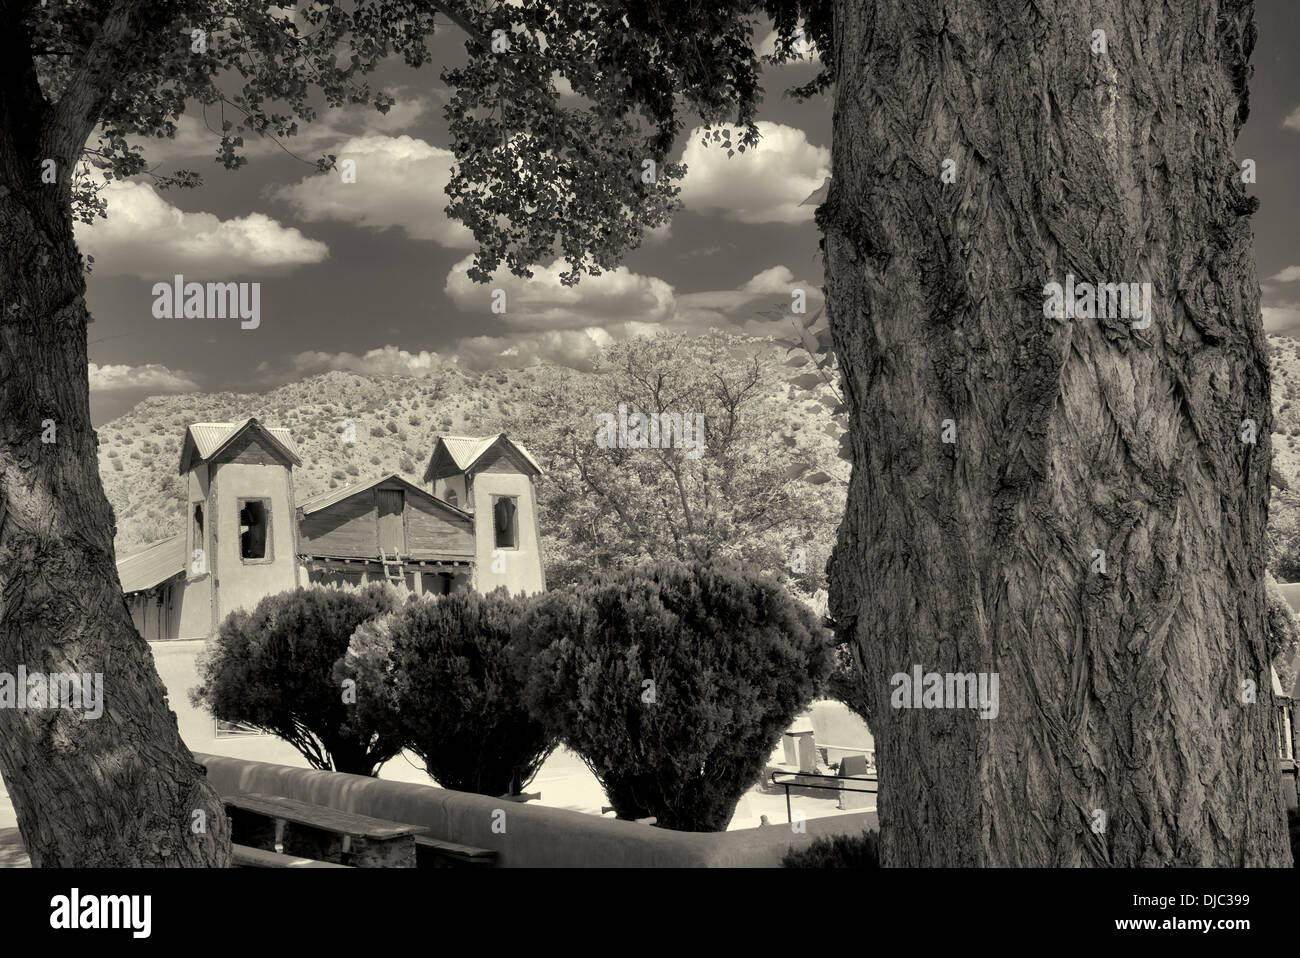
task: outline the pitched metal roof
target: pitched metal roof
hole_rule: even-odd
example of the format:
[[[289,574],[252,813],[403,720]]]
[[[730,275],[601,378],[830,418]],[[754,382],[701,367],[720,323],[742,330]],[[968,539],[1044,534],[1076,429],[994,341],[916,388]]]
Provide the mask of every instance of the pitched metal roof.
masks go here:
[[[182,474],[186,471],[188,446],[191,441],[200,462],[209,459],[235,438],[247,427],[254,424],[269,434],[295,464],[300,465],[301,461],[289,430],[283,427],[267,427],[253,417],[247,417],[239,422],[208,422],[191,424],[187,429],[186,439],[183,443],[180,470]]]
[[[185,571],[186,560],[185,549],[186,544],[184,535],[177,535],[148,545],[142,550],[117,561],[117,570],[124,594],[148,590]]]
[[[499,442],[505,442],[523,456],[532,467],[540,474],[542,470],[540,466],[522,444],[510,439],[503,433],[495,436],[485,437],[439,436],[435,449],[430,461],[430,469],[437,454],[439,444],[446,450],[457,470],[462,473],[470,471],[476,462]],[[431,478],[427,469],[425,479]]]
[[[467,519],[471,519],[472,515],[440,499],[399,474],[393,473],[374,479],[361,481],[309,498],[298,506],[304,516],[320,510],[388,481],[396,481],[409,490],[429,499]]]

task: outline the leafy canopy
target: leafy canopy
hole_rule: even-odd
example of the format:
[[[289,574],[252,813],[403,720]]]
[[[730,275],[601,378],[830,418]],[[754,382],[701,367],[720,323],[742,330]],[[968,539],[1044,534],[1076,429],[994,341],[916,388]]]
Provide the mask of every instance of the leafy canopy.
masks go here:
[[[790,386],[775,365],[779,353],[741,338],[717,334],[697,337],[676,333],[609,344],[595,360],[596,377],[560,372],[537,383],[521,409],[512,411],[508,429],[528,437],[528,449],[541,461],[548,480],[538,487],[539,506],[547,529],[549,582],[573,581],[597,554],[611,559],[672,556],[687,562],[729,557],[751,570],[772,572],[809,595],[825,587],[825,564],[844,505],[845,481],[837,478],[836,435],[809,427],[806,412],[789,401]],[[703,451],[684,448],[601,448],[595,412],[617,418],[621,405],[627,413],[682,415],[692,431],[703,416]]]
[[[793,57],[803,28],[819,49],[825,69],[801,94],[825,87],[830,76],[830,2],[715,0],[492,2],[481,0],[316,0],[290,7],[249,0],[0,0],[16,68],[2,81],[0,147],[23,155],[35,187],[42,157],[56,159],[62,200],[86,218],[104,213],[93,179],[68,174],[86,156],[110,178],[152,173],[162,186],[196,186],[196,171],[151,172],[142,143],[151,138],[175,136],[179,116],[195,104],[214,135],[217,161],[231,170],[247,162],[241,153],[247,134],[289,139],[325,105],[368,104],[387,112],[392,96],[371,88],[367,77],[390,56],[417,68],[430,60],[429,39],[452,24],[465,35],[466,61],[440,71],[453,94],[446,108],[455,158],[447,211],[471,229],[480,246],[470,276],[483,282],[502,263],[519,276],[557,247],[569,265],[565,282],[614,267],[623,250],[639,244],[643,230],[664,224],[675,204],[682,167],[665,161],[689,110],[699,117],[712,139],[739,150],[755,144],[760,62],[753,40],[754,26],[765,13],[780,32],[775,61]],[[577,94],[576,106],[560,105],[559,77]],[[335,157],[323,156],[316,166],[328,171]],[[654,163],[655,176],[643,177],[646,159]]]

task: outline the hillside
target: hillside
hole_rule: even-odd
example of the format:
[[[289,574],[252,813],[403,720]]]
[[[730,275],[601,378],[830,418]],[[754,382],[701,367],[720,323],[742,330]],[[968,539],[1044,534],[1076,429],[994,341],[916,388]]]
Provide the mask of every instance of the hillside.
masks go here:
[[[233,420],[252,415],[269,425],[289,427],[303,463],[294,473],[298,501],[342,485],[396,471],[418,483],[437,434],[484,434],[502,429],[513,404],[539,370],[517,370],[510,374],[468,375],[449,367],[427,378],[366,376],[343,372],[329,372],[261,394],[203,393],[151,397],[99,429],[99,469],[118,520],[117,552],[127,555],[143,544],[179,532],[184,502],[184,484],[177,472],[181,445],[188,423]],[[343,442],[345,421],[355,425],[355,442]]]
[[[289,427],[303,464],[293,472],[298,502],[330,489],[397,471],[418,484],[438,434],[484,435],[507,432],[527,445],[529,437],[511,428],[516,412],[542,380],[562,374],[556,367],[542,366],[478,374],[448,364],[424,377],[362,375],[344,372],[325,373],[260,394],[202,393],[151,397],[99,429],[99,469],[118,524],[116,546],[119,557],[138,551],[142,545],[181,532],[185,486],[177,473],[181,441],[190,422],[236,420],[252,414],[268,425]],[[832,417],[830,390],[787,357],[785,350],[752,340],[782,370],[780,403],[787,426],[780,438],[789,447],[816,450],[814,458],[823,474],[812,481],[847,481],[848,465],[835,458],[843,416]],[[355,424],[355,443],[342,441],[345,420]],[[835,530],[824,530],[827,550]],[[584,376],[566,368],[565,376]]]
[[[372,376],[333,371],[261,394],[205,393],[151,397],[100,429],[100,472],[118,520],[117,554],[126,556],[144,544],[180,532],[184,486],[176,471],[185,427],[191,422],[232,420],[248,415],[291,430],[304,463],[294,474],[298,500],[362,479],[397,471],[418,482],[438,434],[485,435],[510,429],[513,413],[542,378],[557,375],[555,368],[544,366],[476,374],[448,365],[425,377]],[[1275,485],[1268,524],[1276,545],[1300,536],[1300,341],[1272,335],[1268,338],[1273,380]],[[789,411],[786,439],[820,433],[835,437],[840,425],[832,420],[826,388],[814,386],[807,368],[790,367],[783,404]],[[350,418],[355,423],[355,443],[342,442],[343,423]],[[847,466],[837,461],[830,471],[837,481],[847,479]],[[784,364],[784,350],[772,354]]]

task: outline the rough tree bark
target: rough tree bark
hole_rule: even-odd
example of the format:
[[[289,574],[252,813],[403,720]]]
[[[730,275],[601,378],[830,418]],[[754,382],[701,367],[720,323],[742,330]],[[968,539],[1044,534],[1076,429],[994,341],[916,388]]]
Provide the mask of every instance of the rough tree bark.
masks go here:
[[[890,865],[1018,866],[1289,865],[1279,785],[1265,635],[1265,526],[1269,496],[1271,390],[1248,216],[1256,208],[1241,182],[1233,143],[1247,112],[1246,82],[1254,32],[1251,0],[879,0],[836,3],[833,183],[819,218],[824,230],[829,310],[851,408],[855,469],[832,569],[832,614],[859,651],[881,770],[879,802],[883,860]],[[963,710],[891,709],[891,676],[919,664],[927,671],[1000,673],[1000,715],[990,721]],[[1045,283],[1152,282],[1153,323],[1144,331],[1121,319],[1044,319]],[[1241,441],[1242,420],[1255,420],[1258,442]],[[944,159],[956,160],[956,183],[940,181]],[[1244,680],[1257,683],[1256,704],[1242,703]],[[941,422],[955,421],[956,443],[942,442]],[[1092,573],[1094,549],[1105,551],[1105,573]],[[1105,30],[1106,52],[1093,53],[1096,29]]]
[[[117,577],[113,547],[114,519],[98,475],[96,445],[88,404],[85,284],[70,215],[70,158],[78,156],[90,130],[83,124],[59,122],[44,105],[30,67],[30,36],[9,22],[0,34],[0,86],[0,671],[103,673],[104,714],[92,721],[71,710],[0,708],[0,769],[34,866],[225,866],[230,860],[228,825],[221,803],[181,739],[147,644],[134,629]],[[58,184],[41,183],[42,160],[57,162]],[[54,443],[41,442],[46,419],[54,421]],[[205,831],[193,831],[201,809]]]

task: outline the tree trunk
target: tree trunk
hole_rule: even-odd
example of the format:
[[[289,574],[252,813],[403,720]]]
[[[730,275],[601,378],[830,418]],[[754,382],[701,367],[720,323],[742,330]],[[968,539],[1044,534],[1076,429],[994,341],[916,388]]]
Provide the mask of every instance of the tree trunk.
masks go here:
[[[833,181],[819,217],[825,236],[829,312],[851,410],[855,469],[832,567],[832,615],[861,653],[869,720],[879,752],[882,861],[891,866],[1289,866],[1277,764],[1264,594],[1271,427],[1270,380],[1248,218],[1255,206],[1242,183],[1233,143],[1246,114],[1248,61],[1254,38],[1251,1],[1037,0],[845,0],[836,4]],[[892,708],[893,676],[919,665],[925,673],[998,673],[999,713],[989,720],[961,708]],[[1045,318],[1045,284],[1151,282],[1152,324],[1141,329],[1125,318]],[[1254,420],[1257,442],[1242,442],[1244,419]],[[955,160],[955,182],[943,183],[944,159]],[[944,442],[944,420],[953,420],[956,442]]]
[[[85,285],[69,213],[67,171],[61,168],[58,186],[40,183],[41,157],[23,149],[24,130],[11,125],[0,131],[0,443],[0,672],[103,674],[103,714],[93,720],[71,709],[0,709],[0,768],[34,866],[226,866],[230,855],[228,825],[219,799],[181,739],[148,645],[135,631],[115,571],[113,516],[100,482],[88,401]]]

